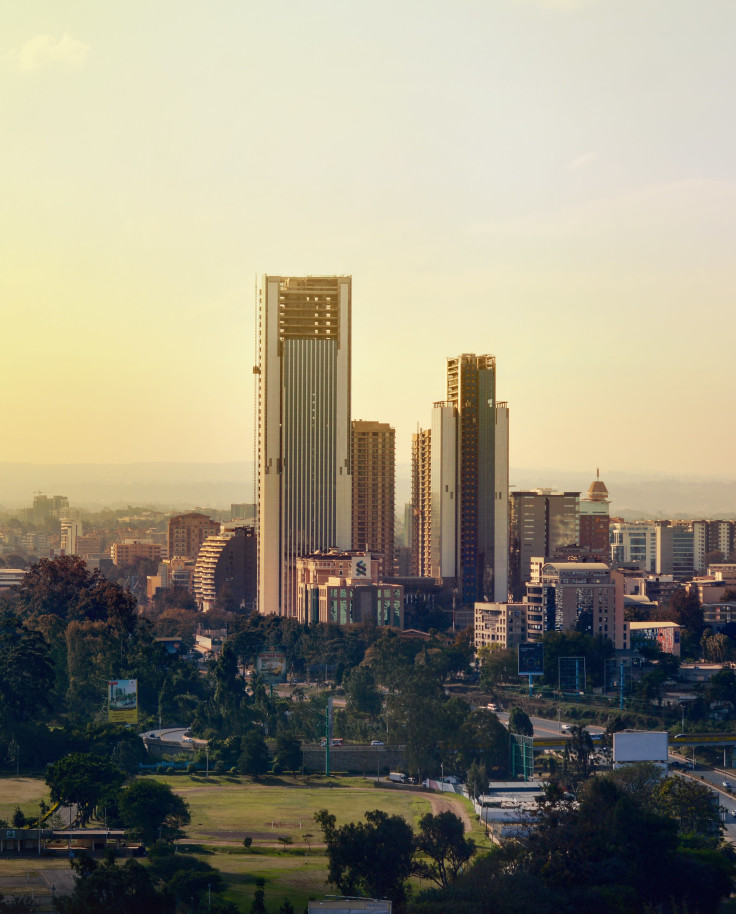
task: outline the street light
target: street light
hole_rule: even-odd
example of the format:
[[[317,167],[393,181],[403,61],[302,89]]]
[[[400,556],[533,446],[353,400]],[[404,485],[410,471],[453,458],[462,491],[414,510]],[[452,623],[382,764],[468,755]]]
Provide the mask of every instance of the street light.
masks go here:
[[[681,733],[685,733],[685,703],[680,703],[681,711]]]

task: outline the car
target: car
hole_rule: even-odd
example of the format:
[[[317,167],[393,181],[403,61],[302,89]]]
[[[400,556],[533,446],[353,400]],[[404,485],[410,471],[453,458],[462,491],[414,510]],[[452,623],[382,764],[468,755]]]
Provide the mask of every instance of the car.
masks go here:
[[[498,711],[498,707],[496,703],[491,702],[487,704],[487,708],[489,711],[496,712]]]
[[[153,733],[148,734],[148,739],[151,740],[160,740],[161,738],[160,736],[155,733],[151,732]]]
[[[568,724],[563,724],[565,723],[561,724],[561,732],[563,732],[567,733],[571,731],[571,726]]]
[[[182,742],[186,743],[191,742],[193,741],[193,737],[184,735],[182,738]]]
[[[384,746],[384,742],[380,740],[374,740],[370,743],[372,747],[380,747]]]
[[[722,784],[723,788],[726,789],[730,790],[731,789],[731,785],[728,781],[724,780],[723,779]]]

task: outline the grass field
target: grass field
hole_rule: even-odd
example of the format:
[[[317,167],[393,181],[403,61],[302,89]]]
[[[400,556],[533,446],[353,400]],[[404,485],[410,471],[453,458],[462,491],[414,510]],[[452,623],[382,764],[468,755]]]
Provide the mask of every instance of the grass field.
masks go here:
[[[7,778],[0,778],[0,819],[10,821],[18,805],[28,818],[36,818],[39,814],[39,804],[42,799],[49,805],[51,805],[48,788],[41,778],[11,777]]]
[[[472,825],[470,833],[480,848],[488,845],[467,801],[460,796],[375,788],[372,781],[359,778],[274,778],[257,784],[246,778],[228,777],[152,776],[169,786],[189,803],[192,820],[182,843],[221,872],[227,888],[224,896],[248,912],[258,877],[264,878],[268,912],[276,912],[286,896],[300,913],[310,897],[321,897],[336,890],[325,884],[327,864],[321,832],[313,818],[315,812],[324,807],[336,816],[338,824],[360,820],[366,811],[377,808],[402,816],[416,829],[423,814],[450,807]],[[44,895],[44,886],[37,882],[36,868],[69,870],[66,860],[1,857],[0,862],[0,891],[10,895],[34,883],[38,894]],[[34,815],[41,797],[48,801],[47,789],[42,779],[0,778],[0,817],[9,818],[18,804],[27,815]],[[250,853],[242,844],[246,836],[254,839]]]

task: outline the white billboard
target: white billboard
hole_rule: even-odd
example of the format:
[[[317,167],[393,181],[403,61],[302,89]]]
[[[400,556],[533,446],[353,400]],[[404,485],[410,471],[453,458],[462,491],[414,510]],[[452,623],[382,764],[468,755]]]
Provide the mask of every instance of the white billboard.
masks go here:
[[[667,765],[669,738],[667,731],[623,731],[613,734],[613,756],[614,766],[635,762],[646,761]]]

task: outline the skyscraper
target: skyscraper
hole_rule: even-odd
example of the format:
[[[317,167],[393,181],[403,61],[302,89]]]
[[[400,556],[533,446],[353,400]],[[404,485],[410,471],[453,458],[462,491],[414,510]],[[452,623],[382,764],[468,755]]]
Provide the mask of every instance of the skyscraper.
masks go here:
[[[495,356],[464,354],[447,362],[447,401],[454,406],[457,417],[457,539],[456,544],[457,574],[463,601],[468,604],[487,597],[503,603],[508,597],[508,404],[496,402],[496,363]]]
[[[496,401],[496,365],[494,356],[464,354],[447,362],[447,399],[434,404],[431,432],[418,432],[413,441],[413,489],[416,569],[420,572],[453,584],[461,601],[466,604],[485,599],[504,602],[508,595],[508,405]]]
[[[350,443],[351,360],[351,278],[334,276],[285,277],[263,276],[259,302],[258,427],[258,533],[259,558],[258,611],[291,616],[296,615],[296,557],[328,548],[351,549],[351,466]]]
[[[383,576],[390,577],[394,572],[395,506],[395,430],[387,423],[355,420],[352,425],[352,549],[380,553],[383,557]]]

